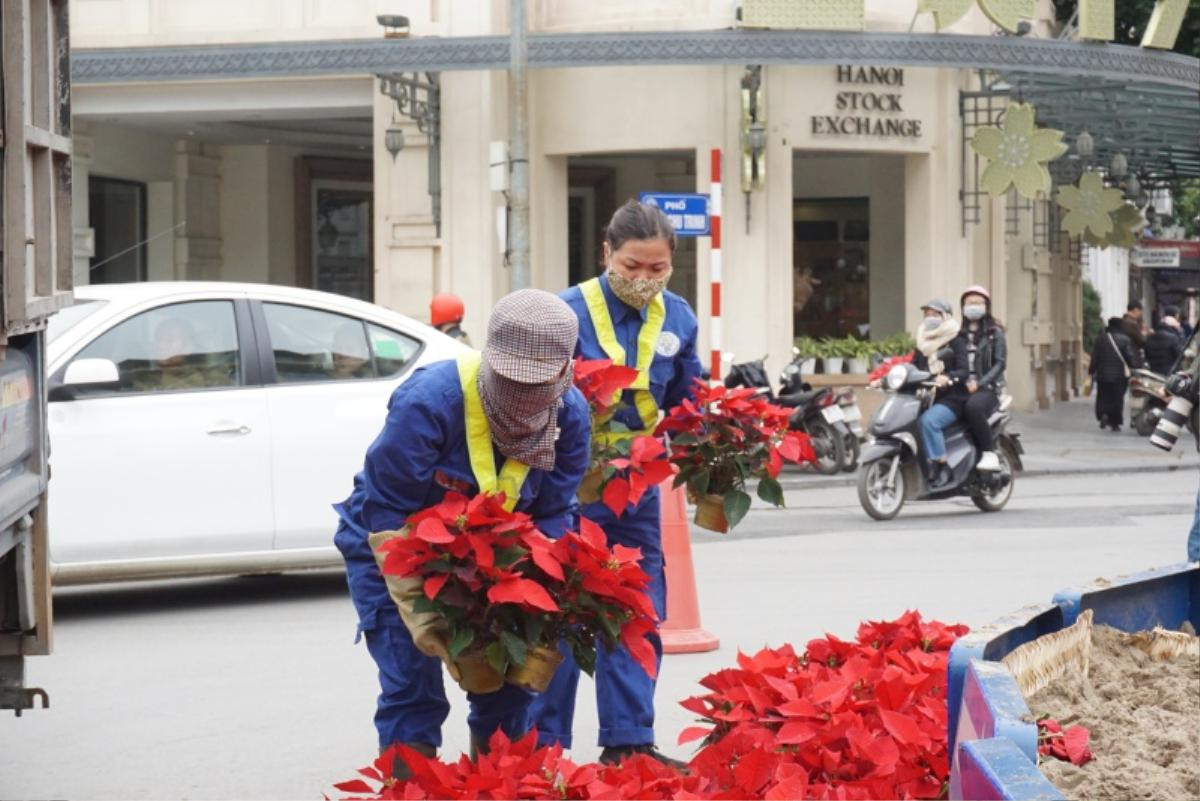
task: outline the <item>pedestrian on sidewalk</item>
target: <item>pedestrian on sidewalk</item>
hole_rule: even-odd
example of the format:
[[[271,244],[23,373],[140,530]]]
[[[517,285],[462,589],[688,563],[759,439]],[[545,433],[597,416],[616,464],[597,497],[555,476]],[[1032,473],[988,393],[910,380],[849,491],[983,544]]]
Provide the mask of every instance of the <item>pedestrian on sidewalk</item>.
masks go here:
[[[1098,337],[1094,346],[1089,366],[1089,372],[1097,389],[1096,394],[1095,413],[1101,429],[1109,428],[1118,433],[1123,423],[1124,400],[1134,359],[1134,351],[1130,338],[1125,334],[1122,318],[1112,317],[1105,332]]]
[[[448,491],[469,495],[516,486],[514,510],[530,514],[543,532],[558,536],[575,524],[577,489],[589,462],[591,425],[586,400],[572,385],[573,354],[578,333],[578,318],[560,298],[540,290],[520,290],[499,300],[489,321],[487,347],[420,368],[392,393],[382,431],[367,450],[363,470],[355,476],[352,495],[335,507],[340,519],[334,541],[346,561],[349,590],[358,614],[358,631],[377,665],[381,689],[374,718],[381,750],[400,742],[432,757],[442,742],[441,727],[451,708],[443,688],[442,665],[444,660],[456,679],[444,637],[438,630],[416,625],[410,631],[378,568],[372,545],[398,535],[409,515],[441,502]],[[471,708],[467,719],[473,749],[485,750],[489,736],[499,728],[515,739],[527,732],[532,694],[508,683],[496,693],[467,695]]]
[[[609,419],[594,421],[594,436],[613,438],[649,433],[656,427],[660,413],[694,395],[694,381],[704,369],[696,353],[697,319],[686,300],[667,290],[676,238],[670,222],[659,208],[630,200],[617,210],[606,229],[603,251],[606,273],[571,288],[561,295],[580,320],[576,353],[587,360],[606,359],[639,371],[632,388],[625,391],[618,409]],[[650,678],[624,647],[596,652],[595,679],[602,763],[614,763],[633,753],[642,753],[680,769],[684,764],[662,754],[655,748],[655,679]],[[641,549],[641,566],[651,578],[649,592],[660,620],[666,617],[666,596],[659,491],[656,486],[645,493],[639,503],[617,517],[603,502],[584,505],[581,513],[604,528],[610,546],[619,545]],[[580,670],[564,647],[564,660],[548,689],[534,701],[533,711],[540,742],[571,747],[574,709]],[[662,642],[656,634],[650,638],[661,662]]]
[[[1148,338],[1144,349],[1148,369],[1163,376],[1169,375],[1182,354],[1184,346],[1182,330],[1178,320],[1169,315],[1164,315],[1160,319],[1154,331]]]
[[[916,347],[912,362],[915,368],[929,373],[935,378],[937,396],[944,398],[949,394],[951,381],[946,372],[955,368],[952,348],[948,347],[959,334],[962,325],[954,318],[952,308],[948,302],[940,299],[933,299],[922,307],[923,318],[916,334]],[[922,446],[928,462],[927,479],[931,488],[944,486],[954,479],[948,464],[943,430],[957,419],[957,412],[948,405],[936,403],[921,416],[919,424]]]
[[[1127,303],[1127,311],[1120,321],[1120,328],[1130,341],[1132,357],[1129,361],[1129,366],[1133,369],[1138,369],[1144,367],[1143,349],[1146,343],[1146,333],[1143,320],[1143,307],[1141,302],[1136,299]]]

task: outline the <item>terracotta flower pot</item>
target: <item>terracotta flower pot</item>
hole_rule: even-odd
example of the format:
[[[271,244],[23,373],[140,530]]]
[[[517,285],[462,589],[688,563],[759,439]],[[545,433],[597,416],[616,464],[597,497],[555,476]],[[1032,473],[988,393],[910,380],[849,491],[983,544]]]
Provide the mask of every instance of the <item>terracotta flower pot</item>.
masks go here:
[[[462,652],[453,662],[460,673],[458,683],[463,690],[470,693],[483,694],[495,692],[502,688],[505,682],[505,677],[493,668],[487,660],[482,649]]]
[[[603,481],[603,468],[597,468],[585,473],[577,492],[577,496],[579,501],[584,504],[596,503],[601,500],[602,496],[600,487]]]
[[[510,665],[505,678],[508,682],[534,692],[545,692],[564,658],[557,649],[540,646],[528,649],[524,665]]]
[[[724,510],[724,496],[708,494],[698,499],[694,521],[699,527],[720,533],[728,533],[729,525]]]

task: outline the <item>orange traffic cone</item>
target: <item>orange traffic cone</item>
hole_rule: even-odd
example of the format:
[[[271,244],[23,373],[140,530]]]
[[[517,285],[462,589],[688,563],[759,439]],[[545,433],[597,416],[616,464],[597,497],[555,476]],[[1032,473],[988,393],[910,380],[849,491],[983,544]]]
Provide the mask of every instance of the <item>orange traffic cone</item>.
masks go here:
[[[661,484],[661,526],[667,590],[667,614],[660,630],[664,653],[691,653],[715,650],[719,647],[719,639],[701,627],[685,497],[684,488],[671,489],[672,479]]]

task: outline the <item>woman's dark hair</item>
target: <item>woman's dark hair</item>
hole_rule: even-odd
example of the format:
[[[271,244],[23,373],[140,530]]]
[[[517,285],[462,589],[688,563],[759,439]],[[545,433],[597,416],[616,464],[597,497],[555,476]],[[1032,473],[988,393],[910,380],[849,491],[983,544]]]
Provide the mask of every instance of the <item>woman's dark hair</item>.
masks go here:
[[[668,217],[656,206],[641,203],[634,199],[630,199],[615,211],[605,231],[605,239],[612,251],[616,251],[626,242],[632,240],[649,240],[661,238],[666,240],[672,253],[676,246],[676,234]]]

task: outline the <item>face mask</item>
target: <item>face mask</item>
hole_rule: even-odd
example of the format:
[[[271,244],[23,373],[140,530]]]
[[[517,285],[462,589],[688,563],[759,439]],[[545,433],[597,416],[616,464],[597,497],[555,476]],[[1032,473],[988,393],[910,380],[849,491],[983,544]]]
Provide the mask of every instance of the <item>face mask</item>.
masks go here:
[[[613,268],[609,267],[606,274],[610,287],[618,298],[633,308],[642,309],[646,307],[652,299],[665,289],[673,270],[668,269],[664,275],[659,278],[648,278],[628,279],[616,272]]]
[[[941,318],[937,317],[925,317],[922,324],[925,329],[931,331],[937,329],[943,322]]]
[[[964,307],[963,311],[964,315],[968,320],[975,321],[982,319],[985,315],[987,310],[985,305],[969,305]]]

